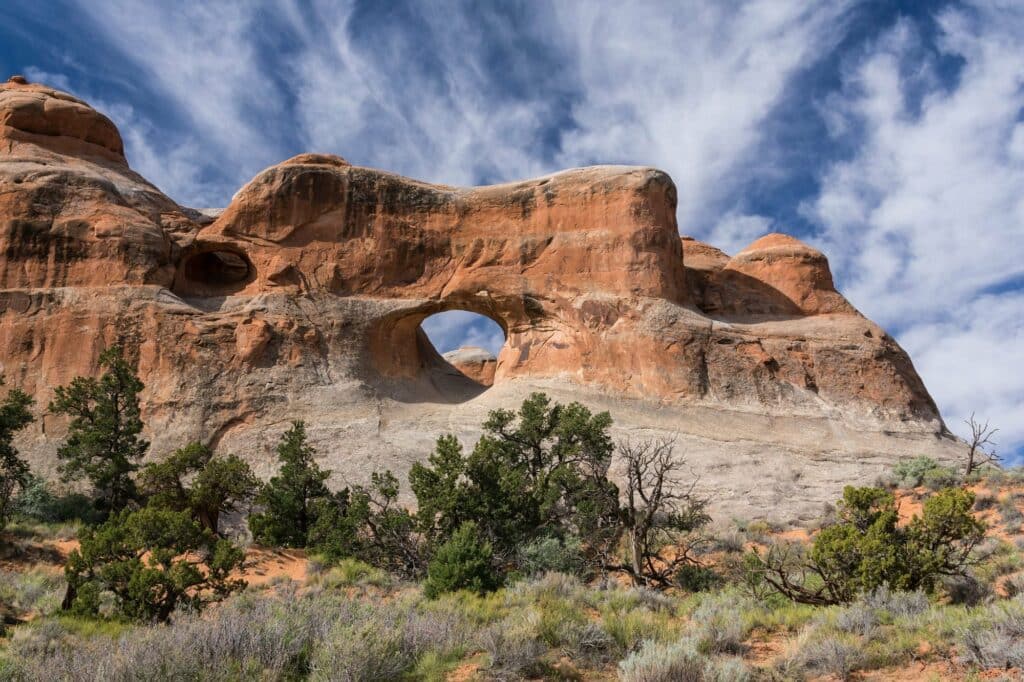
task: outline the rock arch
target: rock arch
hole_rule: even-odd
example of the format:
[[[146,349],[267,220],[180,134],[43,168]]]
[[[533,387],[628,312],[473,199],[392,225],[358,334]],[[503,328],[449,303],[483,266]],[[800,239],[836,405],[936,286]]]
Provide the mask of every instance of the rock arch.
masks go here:
[[[952,456],[957,449],[905,351],[835,291],[825,255],[787,236],[769,235],[733,256],[677,235],[675,186],[663,171],[614,165],[575,169],[520,182],[471,189],[429,184],[319,154],[301,155],[260,172],[214,220],[178,205],[129,168],[116,126],[82,101],[44,86],[14,80],[0,86],[0,368],[7,381],[46,405],[54,387],[96,372],[99,353],[113,342],[123,344],[145,383],[144,415],[155,455],[199,439],[249,457],[260,475],[273,473],[273,441],[291,419],[305,419],[327,466],[355,483],[376,467],[401,470],[430,449],[434,435],[453,430],[470,440],[490,407],[511,407],[532,389],[613,411],[618,428],[635,435],[679,434],[709,493],[732,513],[748,514],[804,500],[810,509],[838,494],[838,481],[867,482],[901,455]],[[433,360],[416,335],[421,320],[430,313],[455,308],[489,315],[507,334],[495,387],[478,399],[460,401],[438,390],[414,406],[400,392],[423,386],[423,364]],[[53,475],[62,425],[50,415],[38,422],[19,445],[40,472]]]

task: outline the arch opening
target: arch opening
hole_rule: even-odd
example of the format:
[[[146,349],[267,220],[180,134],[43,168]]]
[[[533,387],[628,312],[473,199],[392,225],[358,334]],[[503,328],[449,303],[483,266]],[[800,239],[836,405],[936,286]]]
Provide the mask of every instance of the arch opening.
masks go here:
[[[217,287],[229,286],[244,282],[250,277],[251,267],[248,261],[241,254],[225,250],[212,250],[195,255],[185,263],[185,276],[191,281]]]
[[[450,309],[433,314],[423,319],[419,326],[420,335],[431,347],[440,363],[435,369],[441,373],[469,379],[483,389],[489,388],[494,382],[499,354],[507,339],[506,331],[497,321],[485,315],[461,309]]]

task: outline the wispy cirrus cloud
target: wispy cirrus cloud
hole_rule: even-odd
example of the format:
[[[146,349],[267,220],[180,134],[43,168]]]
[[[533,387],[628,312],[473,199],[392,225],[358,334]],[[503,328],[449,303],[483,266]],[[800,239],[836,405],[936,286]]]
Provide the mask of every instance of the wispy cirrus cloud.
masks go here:
[[[993,417],[1010,449],[1024,446],[1024,378],[1018,378],[1022,358],[1024,181],[1023,9],[1005,0],[924,0],[920,2],[757,0],[609,3],[568,0],[555,4],[443,0],[427,3],[303,0],[138,5],[124,0],[54,0],[81,30],[38,43],[63,46],[12,59],[19,69],[31,64],[106,109],[122,128],[132,165],[175,198],[189,205],[222,204],[261,168],[301,151],[335,152],[353,161],[436,182],[470,184],[504,181],[597,162],[656,165],[670,172],[680,190],[679,227],[733,252],[770,229],[795,232],[829,254],[840,285],[860,309],[892,330],[908,349],[952,427],[973,409]],[[457,313],[430,323],[443,346],[500,342]],[[27,2],[19,9],[34,22],[9,23],[8,46],[51,25]]]
[[[1024,88],[1024,10],[991,1],[968,8],[948,9],[937,15],[936,53],[921,60],[921,29],[905,19],[883,34],[863,57],[850,64],[840,88],[826,104],[837,137],[857,130],[856,151],[852,158],[829,165],[821,176],[821,190],[803,204],[807,217],[820,231],[816,240],[829,255],[845,292],[864,312],[895,332],[910,353],[954,430],[963,431],[962,420],[975,410],[1000,425],[1005,444],[1012,450],[1024,441],[1024,298]],[[960,65],[955,78],[942,79],[939,61],[953,57]]]

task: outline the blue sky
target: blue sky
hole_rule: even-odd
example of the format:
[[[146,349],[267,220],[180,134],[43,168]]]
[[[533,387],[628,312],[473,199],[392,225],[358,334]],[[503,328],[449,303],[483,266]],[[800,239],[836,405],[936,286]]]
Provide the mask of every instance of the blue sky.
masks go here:
[[[954,431],[973,410],[1000,426],[1001,451],[1024,455],[1024,3],[1014,0],[935,2],[765,0],[642,2],[288,2],[139,2],[95,0],[9,0],[0,6],[0,68],[77,93],[111,116],[122,129],[131,165],[179,202],[196,207],[221,206],[257,171],[301,151],[320,151],[430,181],[475,184],[512,180],[592,163],[633,163],[663,167],[678,184],[680,229],[733,253],[768,230],[793,233],[827,252],[840,287],[858,308],[892,332],[907,349]],[[456,315],[433,325],[438,346],[496,343],[494,332]]]

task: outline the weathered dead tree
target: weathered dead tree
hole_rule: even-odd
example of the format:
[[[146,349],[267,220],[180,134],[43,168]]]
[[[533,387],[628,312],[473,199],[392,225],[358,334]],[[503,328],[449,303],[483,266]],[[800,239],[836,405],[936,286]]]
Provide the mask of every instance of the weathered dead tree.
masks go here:
[[[625,485],[620,511],[621,529],[626,545],[627,563],[608,566],[611,570],[622,570],[630,575],[636,585],[669,587],[682,566],[701,565],[696,556],[702,547],[710,543],[710,539],[699,532],[711,519],[706,512],[707,500],[694,494],[697,478],[686,480],[682,472],[686,459],[675,456],[672,438],[634,444],[629,442],[619,446],[619,455],[625,465]]]
[[[970,476],[973,471],[986,464],[995,464],[1001,461],[1001,456],[997,454],[994,448],[997,444],[991,439],[999,429],[990,427],[988,419],[984,423],[978,422],[973,412],[968,420],[963,421],[971,428],[971,436],[969,442],[965,471],[965,478]]]

